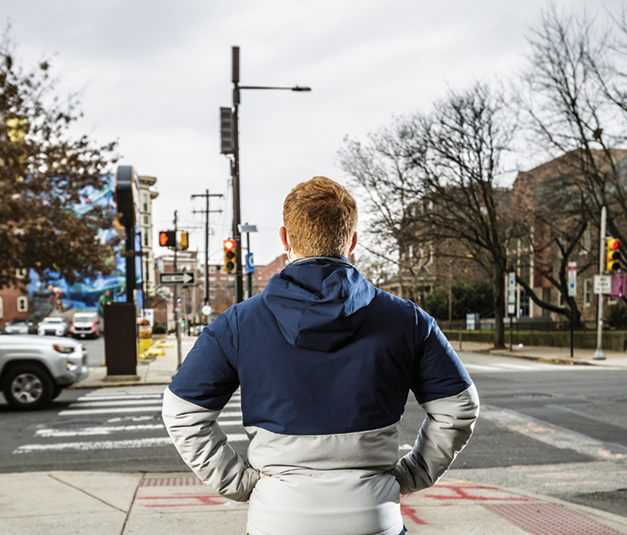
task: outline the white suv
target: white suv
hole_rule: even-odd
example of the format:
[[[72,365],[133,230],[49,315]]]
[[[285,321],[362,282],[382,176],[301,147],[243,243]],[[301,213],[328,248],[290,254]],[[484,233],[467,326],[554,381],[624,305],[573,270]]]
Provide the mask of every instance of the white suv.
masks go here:
[[[47,335],[62,336],[66,336],[68,332],[68,327],[61,317],[45,317],[38,327],[38,335],[43,336]]]

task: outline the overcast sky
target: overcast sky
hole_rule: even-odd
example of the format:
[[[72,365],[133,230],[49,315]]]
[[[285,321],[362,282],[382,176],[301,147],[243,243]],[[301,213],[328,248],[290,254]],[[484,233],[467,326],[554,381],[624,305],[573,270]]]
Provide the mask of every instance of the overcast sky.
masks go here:
[[[319,174],[347,183],[336,161],[344,136],[363,140],[371,132],[390,122],[393,116],[426,110],[450,88],[463,88],[474,81],[511,76],[522,66],[527,48],[525,36],[547,2],[539,0],[516,2],[497,0],[332,0],[303,1],[119,0],[0,0],[0,12],[12,23],[19,56],[26,67],[41,58],[53,56],[61,94],[80,90],[84,117],[76,127],[101,142],[118,139],[123,164],[132,165],[142,174],[156,176],[159,196],[154,205],[154,231],[171,229],[174,210],[178,210],[181,226],[191,227],[191,249],[204,249],[202,215],[191,212],[205,208],[202,200],[189,200],[193,193],[223,193],[225,200],[212,200],[212,209],[222,208],[222,214],[212,214],[211,259],[220,262],[222,241],[229,236],[232,218],[229,162],[219,152],[219,107],[231,105],[231,45],[240,46],[242,85],[311,86],[312,93],[277,91],[243,91],[240,115],[242,221],[257,225],[259,233],[250,237],[257,265],[269,262],[282,252],[278,237],[283,199],[294,185]],[[557,0],[557,8],[581,11],[585,5],[591,13],[620,10],[619,0]]]

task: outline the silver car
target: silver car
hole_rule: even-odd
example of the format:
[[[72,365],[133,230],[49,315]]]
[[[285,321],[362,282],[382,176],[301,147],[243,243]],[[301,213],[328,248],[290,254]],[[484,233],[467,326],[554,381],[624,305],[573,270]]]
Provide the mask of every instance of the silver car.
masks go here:
[[[38,327],[38,335],[43,336],[47,335],[60,336],[66,336],[68,333],[68,326],[62,318],[58,317],[45,317],[40,323]]]
[[[0,383],[5,399],[12,407],[23,410],[43,408],[61,393],[62,389],[85,378],[88,372],[86,351],[83,345],[73,340],[59,340],[55,337],[20,335],[8,335],[4,329],[0,327]]]
[[[33,328],[33,321],[21,320],[13,320],[7,324],[5,328],[8,334],[29,334]]]

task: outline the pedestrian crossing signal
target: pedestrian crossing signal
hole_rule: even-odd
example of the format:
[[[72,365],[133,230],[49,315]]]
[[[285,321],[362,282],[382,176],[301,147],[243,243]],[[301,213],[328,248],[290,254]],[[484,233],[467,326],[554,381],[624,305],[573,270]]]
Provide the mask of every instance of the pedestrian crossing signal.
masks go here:
[[[621,256],[620,251],[622,244],[620,240],[612,238],[607,240],[607,271],[610,273],[618,273],[620,270],[620,260]]]
[[[161,231],[159,234],[159,245],[163,247],[176,247],[176,231]]]
[[[236,273],[236,260],[235,262],[236,254],[236,241],[233,239],[228,239],[224,241],[224,260],[223,271],[227,273]]]

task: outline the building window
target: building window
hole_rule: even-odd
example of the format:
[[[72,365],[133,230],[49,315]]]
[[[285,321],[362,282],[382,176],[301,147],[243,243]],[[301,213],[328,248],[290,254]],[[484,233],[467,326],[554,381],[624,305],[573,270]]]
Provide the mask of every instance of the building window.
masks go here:
[[[591,279],[585,279],[584,282],[584,306],[590,306],[591,304]]]
[[[143,220],[145,225],[148,225],[149,223],[149,216],[145,215],[144,214]]]
[[[17,312],[20,313],[27,313],[28,311],[28,298],[24,296],[21,296],[17,298]]]
[[[147,283],[150,279],[149,274],[149,264],[150,263],[146,262],[145,267],[145,272],[144,277]]]
[[[210,273],[215,273],[216,271],[215,267],[210,267],[209,270]]]
[[[145,212],[149,211],[148,210],[148,197],[147,193],[143,193],[142,196],[142,210]]]
[[[589,224],[588,224],[585,229],[580,241],[580,254],[586,254],[590,253],[591,247],[591,228]]]
[[[560,292],[559,297],[559,307],[565,307],[565,299],[563,293]]]
[[[213,299],[214,299],[216,294],[214,293],[210,293],[210,298]]]
[[[148,232],[146,229],[144,232],[144,246],[148,247],[149,245],[149,237]]]
[[[547,303],[551,303],[551,289],[552,288],[548,287],[546,288],[542,288],[542,301],[546,302]],[[551,312],[547,309],[542,308],[542,316],[545,317],[549,317]]]

